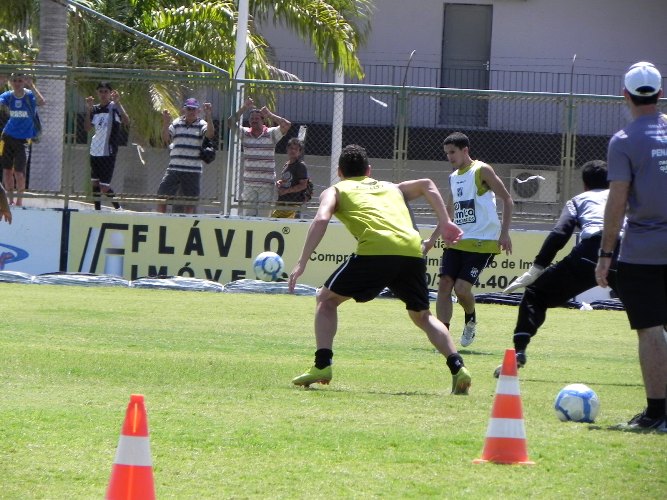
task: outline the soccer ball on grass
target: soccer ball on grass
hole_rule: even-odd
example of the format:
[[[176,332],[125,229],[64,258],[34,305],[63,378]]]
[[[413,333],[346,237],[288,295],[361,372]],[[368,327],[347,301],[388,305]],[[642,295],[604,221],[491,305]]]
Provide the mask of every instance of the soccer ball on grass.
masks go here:
[[[584,422],[591,423],[595,421],[599,411],[599,399],[595,391],[583,384],[572,384],[563,388],[557,395],[554,403],[554,407],[557,417],[562,421]]]
[[[261,253],[255,258],[253,268],[257,279],[269,282],[272,281],[277,281],[282,275],[284,268],[284,263],[280,255],[274,252],[267,251]]]

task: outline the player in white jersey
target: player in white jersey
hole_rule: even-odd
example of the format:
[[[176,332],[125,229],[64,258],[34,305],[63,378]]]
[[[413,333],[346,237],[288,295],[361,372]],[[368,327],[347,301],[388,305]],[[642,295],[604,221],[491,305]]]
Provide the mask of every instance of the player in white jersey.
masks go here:
[[[481,273],[492,261],[495,255],[503,250],[509,255],[513,249],[509,233],[513,204],[511,196],[491,166],[470,157],[470,142],[468,137],[459,131],[448,136],[444,142],[444,151],[455,170],[450,176],[451,200],[453,220],[464,232],[462,239],[455,245],[444,249],[439,274],[440,279],[436,307],[437,317],[449,328],[453,312],[451,296],[453,290],[465,314],[464,327],[460,344],[465,347],[471,344],[475,338],[477,321],[474,296],[471,288],[478,280]],[[426,253],[435,243],[439,231],[437,227],[430,239],[424,243]],[[503,215],[501,223],[496,210],[496,197],[503,201]]]

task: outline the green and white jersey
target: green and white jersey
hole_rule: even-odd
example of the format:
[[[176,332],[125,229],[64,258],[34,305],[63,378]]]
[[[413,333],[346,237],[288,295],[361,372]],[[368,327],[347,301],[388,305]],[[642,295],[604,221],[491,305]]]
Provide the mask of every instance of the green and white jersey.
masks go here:
[[[394,184],[363,176],[345,179],[334,186],[338,193],[338,204],[335,215],[358,241],[356,255],[388,255],[422,257],[421,236],[415,228],[403,196]]]
[[[453,201],[453,222],[459,226],[464,232],[462,239],[452,248],[465,251],[481,253],[500,253],[499,239],[501,226],[496,207],[495,194],[483,182],[481,178],[481,167],[485,164],[475,159],[471,165],[463,169],[459,169],[452,173],[449,178]]]

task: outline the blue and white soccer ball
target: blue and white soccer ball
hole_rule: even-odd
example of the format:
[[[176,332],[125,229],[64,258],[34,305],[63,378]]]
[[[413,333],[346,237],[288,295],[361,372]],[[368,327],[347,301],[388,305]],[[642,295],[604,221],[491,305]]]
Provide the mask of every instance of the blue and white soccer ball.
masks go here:
[[[556,414],[561,421],[583,422],[590,423],[594,422],[598,414],[600,403],[597,394],[590,388],[583,384],[572,384],[563,388],[558,394],[554,403],[554,407]]]
[[[272,281],[277,281],[282,275],[284,268],[284,262],[280,255],[274,252],[267,251],[259,254],[254,261],[253,268],[257,279],[269,282]]]

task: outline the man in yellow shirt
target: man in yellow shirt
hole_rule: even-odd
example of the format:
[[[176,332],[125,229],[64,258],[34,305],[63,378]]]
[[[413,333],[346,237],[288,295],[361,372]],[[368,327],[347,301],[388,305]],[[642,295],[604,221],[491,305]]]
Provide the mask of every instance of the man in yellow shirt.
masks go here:
[[[293,291],[298,278],[304,271],[311,255],[325,234],[329,222],[334,214],[358,241],[357,249],[327,280],[317,295],[315,322],[316,351],[314,367],[292,380],[293,384],[306,387],[314,383],[328,384],[332,378],[333,341],[337,327],[337,310],[339,305],[353,297],[357,302],[369,302],[387,287],[405,303],[411,320],[425,332],[430,341],[446,358],[446,362],[452,374],[452,394],[467,394],[471,381],[471,377],[455,347],[447,328],[431,313],[426,278],[426,265],[423,254],[420,234],[414,227],[406,202],[424,196],[439,218],[442,238],[451,245],[460,239],[462,232],[450,219],[443,200],[431,179],[405,181],[398,185],[370,178],[370,167],[365,149],[355,144],[344,147],[339,159],[338,175],[342,180],[322,193],[317,213],[309,228],[302,252],[289,278],[289,290]]]

